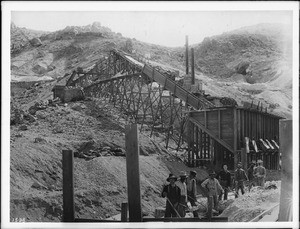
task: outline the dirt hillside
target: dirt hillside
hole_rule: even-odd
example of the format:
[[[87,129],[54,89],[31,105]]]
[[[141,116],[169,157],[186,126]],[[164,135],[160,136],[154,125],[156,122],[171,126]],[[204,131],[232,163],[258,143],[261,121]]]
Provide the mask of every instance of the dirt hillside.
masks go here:
[[[127,121],[110,105],[98,100],[90,100],[66,104],[44,105],[46,100],[51,98],[51,94],[43,100],[35,100],[34,94],[26,91],[36,104],[42,104],[35,110],[33,105],[26,110],[26,106],[18,106],[23,117],[19,122],[11,126],[11,217],[25,217],[27,221],[60,221],[62,214],[62,149],[70,149],[76,152],[75,165],[75,182],[76,216],[83,218],[105,218],[120,213],[121,202],[127,201],[126,162],[123,152],[125,147],[124,136],[124,128]],[[144,133],[140,135],[141,155],[140,162],[143,211],[145,215],[153,214],[155,208],[164,204],[164,200],[159,197],[161,186],[170,172],[159,157],[163,156],[165,160],[168,157],[161,146]],[[156,142],[162,141],[164,137],[157,133]],[[50,87],[45,83],[45,90]],[[21,103],[20,97],[17,102]]]

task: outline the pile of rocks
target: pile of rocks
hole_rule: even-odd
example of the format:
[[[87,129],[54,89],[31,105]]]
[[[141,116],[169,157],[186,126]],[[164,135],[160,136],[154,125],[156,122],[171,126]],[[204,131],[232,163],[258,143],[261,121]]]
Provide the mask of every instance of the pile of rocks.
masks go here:
[[[51,100],[41,101],[37,102],[27,110],[22,109],[14,106],[15,105],[11,105],[11,109],[10,124],[13,125],[21,125],[19,130],[27,130],[26,125],[29,125],[35,122],[36,122],[39,117],[39,113],[37,112],[47,109],[47,107],[51,106],[53,107],[57,107],[61,102],[59,98],[54,99],[56,100]]]
[[[126,153],[124,149],[118,147],[116,148],[112,148],[108,146],[103,147],[98,149],[90,149],[89,151],[83,152],[85,151],[79,152],[74,152],[74,157],[82,158],[86,160],[91,160],[97,157],[106,156],[121,156],[125,157],[126,155]]]

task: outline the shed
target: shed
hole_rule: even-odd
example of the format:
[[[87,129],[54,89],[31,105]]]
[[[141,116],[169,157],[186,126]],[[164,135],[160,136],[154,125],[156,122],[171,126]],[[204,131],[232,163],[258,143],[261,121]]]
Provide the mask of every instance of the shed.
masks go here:
[[[249,161],[261,159],[264,161],[264,166],[268,169],[278,169],[280,156],[279,153],[279,121],[282,117],[259,110],[233,106],[235,107],[221,107],[198,111],[193,111],[189,113],[189,122],[187,135],[189,140],[188,155],[188,161],[190,166],[198,166],[208,164],[217,169],[221,169],[223,163],[226,163],[230,169],[234,169],[237,163],[241,161],[246,169]]]

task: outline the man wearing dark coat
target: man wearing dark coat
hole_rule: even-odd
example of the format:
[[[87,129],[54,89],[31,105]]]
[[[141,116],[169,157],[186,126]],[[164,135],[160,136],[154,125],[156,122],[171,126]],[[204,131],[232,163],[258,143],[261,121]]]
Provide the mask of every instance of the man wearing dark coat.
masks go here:
[[[167,199],[166,204],[165,217],[179,217],[178,209],[178,205],[181,197],[181,193],[180,188],[176,185],[175,184],[176,179],[177,181],[177,177],[173,175],[170,175],[167,179],[168,182],[170,182],[168,185],[164,186],[162,194],[162,197],[166,197]]]
[[[231,175],[227,168],[227,166],[225,163],[223,166],[223,169],[218,173],[216,177],[219,181],[224,191],[224,200],[227,200],[228,196],[228,192],[231,185]],[[223,193],[222,195],[222,192],[219,196],[219,200],[222,200]]]

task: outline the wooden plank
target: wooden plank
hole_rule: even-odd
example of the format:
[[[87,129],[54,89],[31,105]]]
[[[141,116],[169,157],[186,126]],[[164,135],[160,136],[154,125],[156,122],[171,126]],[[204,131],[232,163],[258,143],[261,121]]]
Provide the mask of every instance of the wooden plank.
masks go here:
[[[223,146],[231,152],[233,152],[233,147],[232,147],[221,139],[220,139],[214,134],[209,130],[207,129],[195,119],[191,117],[190,116],[190,120],[201,129],[211,136],[212,137],[217,141]]]
[[[241,148],[241,162],[244,170],[247,171],[247,155],[246,148]]]
[[[193,124],[189,121],[188,120],[187,128],[188,142],[187,141],[188,145],[188,165],[191,166],[191,160],[192,162],[191,158],[192,160],[191,155],[191,149],[192,151],[191,147],[192,143],[191,138],[191,129]]]
[[[218,110],[218,136],[221,140],[222,136],[221,131],[222,130],[221,127],[221,123],[222,117],[221,116],[221,112],[222,111]]]
[[[195,125],[193,125],[191,131],[191,135],[192,139],[191,137],[192,151],[192,167],[196,166],[195,165],[194,158],[195,160],[195,149],[194,145],[195,141]]]
[[[95,222],[110,223],[118,223],[119,221],[119,223],[122,221],[112,220],[107,220],[93,219],[79,218],[75,218],[74,222],[79,222],[77,223],[83,222],[81,223],[86,222]],[[76,228],[75,226],[74,228]]]
[[[207,127],[207,111],[204,111],[204,125],[206,129]]]
[[[212,217],[213,202],[213,198],[214,197],[210,196],[208,198],[208,208],[207,215],[208,221],[211,221]]]
[[[72,150],[63,150],[62,152],[62,156],[63,176],[63,222],[74,222],[75,218],[74,196],[74,179],[73,170],[74,156]]]
[[[175,217],[171,218],[143,218],[143,222],[228,222],[228,217],[213,217],[209,220],[208,218],[197,218],[199,217],[191,218],[184,218]]]
[[[275,204],[275,205],[263,212],[254,218],[250,221],[248,222],[257,222],[261,219],[266,215],[273,211],[274,209],[279,207],[279,204]]]
[[[199,157],[199,129],[196,125],[195,129],[196,127],[196,159],[200,158]],[[200,166],[199,165],[199,163],[197,160],[196,162],[196,167]]]
[[[142,222],[141,199],[140,190],[139,155],[139,142],[137,124],[126,125],[125,134],[126,156],[127,185],[128,195],[129,217],[129,222]]]
[[[203,156],[203,135],[202,130],[203,129],[199,128],[200,134],[199,132],[200,136],[200,137],[199,141],[200,139],[199,143],[200,147],[199,146],[200,153],[200,157],[202,160]]]
[[[234,108],[233,111],[233,151],[235,158],[234,156],[235,166],[237,166],[237,156],[236,158],[237,152],[236,153],[237,149],[237,139],[238,141],[237,136],[237,109]]]
[[[292,207],[293,200],[292,202],[293,192],[293,130],[293,125],[292,120],[282,120],[279,124],[280,130],[279,134],[280,144],[280,150],[282,157],[281,183],[282,182],[281,186],[280,205],[278,221],[292,221]]]
[[[241,134],[240,130],[241,130],[240,115],[240,110],[236,110],[237,114],[237,149],[241,149],[241,146],[240,141],[241,143],[240,139],[241,140],[240,136]]]
[[[123,222],[127,222],[128,208],[128,204],[127,202],[123,202],[121,205],[121,221]]]

